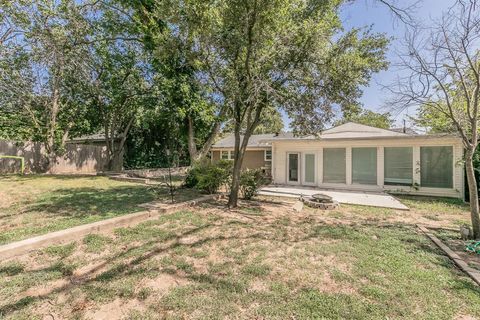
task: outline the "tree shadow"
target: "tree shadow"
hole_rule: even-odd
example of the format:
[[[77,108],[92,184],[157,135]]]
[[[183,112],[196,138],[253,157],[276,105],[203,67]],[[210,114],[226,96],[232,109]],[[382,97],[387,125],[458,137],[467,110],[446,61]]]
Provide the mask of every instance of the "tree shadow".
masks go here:
[[[27,208],[23,213],[34,212],[44,212],[51,216],[77,217],[80,218],[93,215],[102,216],[110,214],[122,214],[143,210],[137,205],[154,200],[154,196],[145,186],[132,185],[130,186],[120,186],[107,189],[87,188],[72,188],[60,189],[50,192],[48,196]]]
[[[206,223],[200,226],[193,227],[178,234],[172,234],[166,237],[160,238],[155,237],[141,244],[135,245],[129,245],[128,249],[117,253],[109,257],[80,276],[71,276],[68,283],[49,292],[41,295],[24,297],[13,303],[0,307],[0,314],[4,316],[27,307],[39,300],[47,299],[52,295],[69,291],[77,287],[99,282],[112,281],[134,275],[140,274],[145,271],[140,266],[145,262],[155,257],[175,250],[181,247],[194,248],[217,242],[223,242],[227,240],[245,240],[249,239],[265,241],[280,242],[291,246],[298,243],[307,242],[314,238],[326,238],[337,239],[348,233],[361,233],[360,227],[373,228],[372,224],[364,225],[360,224],[354,225],[334,225],[317,222],[314,229],[302,236],[292,238],[269,232],[268,230],[277,228],[278,224],[274,221],[268,222],[260,217],[251,223],[228,219],[218,223]],[[412,236],[400,240],[412,251],[422,251],[433,255],[437,258],[433,262],[444,268],[450,269],[455,268],[444,257],[435,246],[429,246],[418,237]],[[260,227],[264,228],[244,235],[227,233],[214,236],[202,235],[195,241],[186,243],[182,240],[213,228],[220,228],[224,226],[238,227],[242,225],[247,226]],[[207,274],[191,272],[184,275],[176,274],[194,282],[215,284],[224,287],[235,286],[236,284],[231,282],[227,279],[218,278]],[[450,287],[455,290],[470,290],[480,296],[480,288],[465,278],[457,278]],[[397,229],[414,229],[410,225],[393,225],[377,226],[378,228]],[[339,229],[335,232],[319,232],[321,228]],[[32,270],[27,272],[38,272],[38,270]],[[53,268],[49,266],[45,270]]]

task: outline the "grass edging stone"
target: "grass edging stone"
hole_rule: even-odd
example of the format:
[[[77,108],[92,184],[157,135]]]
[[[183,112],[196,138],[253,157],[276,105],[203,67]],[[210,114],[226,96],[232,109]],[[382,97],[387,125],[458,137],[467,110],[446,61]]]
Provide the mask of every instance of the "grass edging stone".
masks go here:
[[[0,246],[0,261],[28,253],[28,252],[52,245],[77,240],[89,234],[107,231],[120,227],[126,227],[135,225],[146,220],[152,219],[163,213],[167,213],[185,208],[206,201],[220,198],[222,195],[215,194],[213,195],[208,195],[192,200],[174,204],[160,206],[158,202],[154,202],[142,205],[147,210],[96,222],[78,226],[46,234],[11,243]]]
[[[446,245],[439,239],[429,231],[426,227],[419,225],[416,226],[429,238],[443,251],[444,251],[447,256],[462,270],[478,285],[480,285],[480,272],[472,268],[457,254]]]

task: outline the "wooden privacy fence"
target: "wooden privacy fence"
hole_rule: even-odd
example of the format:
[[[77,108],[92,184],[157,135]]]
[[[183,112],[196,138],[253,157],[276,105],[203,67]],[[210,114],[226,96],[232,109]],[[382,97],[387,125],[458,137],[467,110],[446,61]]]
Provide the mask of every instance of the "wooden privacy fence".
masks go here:
[[[58,156],[52,167],[48,170],[47,165],[45,148],[41,143],[33,142],[19,142],[0,140],[0,156],[17,156],[24,157],[25,161],[25,173],[41,173],[64,174],[86,174],[99,172],[104,170],[107,164],[106,146],[97,144],[78,144],[70,143],[66,145],[66,151],[62,156]],[[16,159],[0,158],[0,173],[20,173],[20,161]]]

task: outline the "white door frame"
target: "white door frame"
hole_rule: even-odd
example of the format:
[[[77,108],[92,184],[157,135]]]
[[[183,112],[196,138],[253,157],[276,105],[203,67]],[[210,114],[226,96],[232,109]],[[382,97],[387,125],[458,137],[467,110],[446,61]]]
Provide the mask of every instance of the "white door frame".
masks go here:
[[[303,163],[302,169],[303,167],[302,174],[302,183],[305,185],[309,185],[313,186],[317,184],[317,153],[313,151],[311,152],[304,152],[303,154],[302,165]],[[306,155],[313,155],[314,157],[314,181],[312,182],[306,182],[306,178],[305,174],[306,168]]]
[[[286,171],[286,178],[287,184],[290,184],[299,185],[301,180],[301,153],[299,152],[287,152],[286,157],[287,155],[287,159],[286,164],[287,162]],[[297,181],[290,181],[289,176],[290,157],[288,156],[291,154],[295,154],[298,156],[297,161]]]

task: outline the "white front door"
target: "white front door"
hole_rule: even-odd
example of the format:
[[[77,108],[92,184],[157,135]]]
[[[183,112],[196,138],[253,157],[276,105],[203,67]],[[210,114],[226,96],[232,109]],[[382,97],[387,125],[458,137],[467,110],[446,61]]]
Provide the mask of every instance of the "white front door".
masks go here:
[[[299,184],[300,182],[300,153],[287,153],[287,182],[290,184]]]

